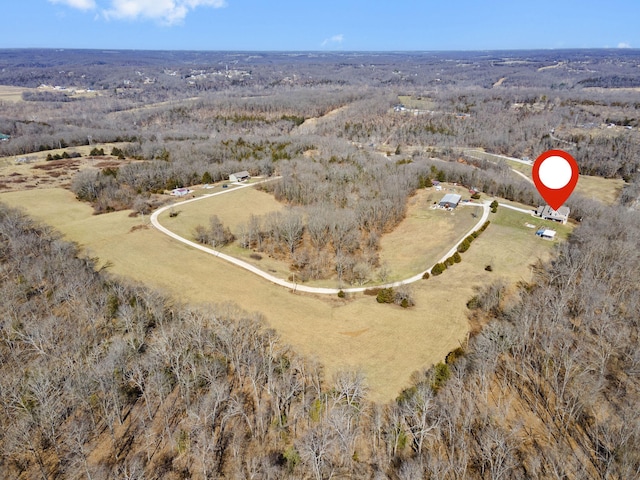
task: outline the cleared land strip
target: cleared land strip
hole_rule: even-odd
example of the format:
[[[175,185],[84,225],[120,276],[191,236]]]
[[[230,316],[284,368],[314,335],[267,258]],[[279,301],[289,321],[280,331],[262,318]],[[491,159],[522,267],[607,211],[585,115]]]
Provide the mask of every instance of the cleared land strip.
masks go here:
[[[499,203],[499,206],[513,210],[523,213],[531,215],[533,215],[534,211],[534,209],[533,208],[528,210],[510,205],[509,204]]]
[[[490,154],[486,152],[479,152],[485,155],[489,155],[493,157],[497,157],[501,158],[529,166],[533,166],[531,162],[516,158],[497,154]],[[514,168],[510,168],[514,173],[520,176],[528,182],[534,184],[533,180],[523,173]],[[478,153],[478,150],[463,150],[466,154],[472,158],[479,160],[484,159],[481,157],[475,156],[471,153]]]
[[[297,291],[320,294],[336,294],[340,291],[350,293],[361,292],[371,287],[357,287],[344,289],[306,286],[287,281],[272,275],[246,262],[216,250],[189,240],[177,234],[160,224],[158,218],[160,214],[169,209],[182,205],[219,195],[230,193],[241,188],[245,188],[277,179],[273,178],[250,184],[243,184],[236,188],[202,196],[162,207],[154,212],[150,218],[152,225],[157,229],[170,237],[194,248],[222,259],[247,270],[275,284]],[[489,202],[484,202],[483,204],[473,203],[462,204],[461,206],[483,207],[483,213],[479,221],[438,261],[442,262],[455,253],[459,244],[469,235],[482,226],[487,219],[490,211]],[[431,268],[406,279],[382,285],[376,287],[383,288],[396,287],[401,285],[415,282],[421,279],[426,272],[431,273]]]

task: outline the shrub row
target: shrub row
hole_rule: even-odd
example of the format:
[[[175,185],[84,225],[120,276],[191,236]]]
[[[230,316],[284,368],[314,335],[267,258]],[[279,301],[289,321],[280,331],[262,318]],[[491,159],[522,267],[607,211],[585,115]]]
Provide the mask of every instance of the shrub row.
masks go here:
[[[465,253],[470,247],[471,243],[487,228],[491,221],[487,220],[482,226],[481,228],[473,232],[462,241],[456,250],[460,253]]]
[[[457,250],[453,255],[441,262],[434,265],[431,270],[431,275],[437,276],[441,274],[450,266],[456,263],[460,263],[462,260],[460,253],[464,253],[469,249],[472,242],[489,226],[490,222],[487,220],[480,228],[468,236],[458,245]],[[428,279],[430,275],[427,271],[423,276],[423,279]]]
[[[51,161],[65,159],[77,158],[81,157],[80,153],[76,152],[69,153],[65,151],[61,154],[57,154],[51,155],[53,154],[49,153],[46,158],[46,161]]]

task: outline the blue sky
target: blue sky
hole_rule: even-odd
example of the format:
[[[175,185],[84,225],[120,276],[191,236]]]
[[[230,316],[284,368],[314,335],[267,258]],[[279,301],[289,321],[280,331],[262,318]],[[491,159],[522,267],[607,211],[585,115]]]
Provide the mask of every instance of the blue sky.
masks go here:
[[[379,0],[129,0],[3,0],[0,35],[0,48],[26,48],[37,47],[70,48],[234,50],[465,50],[553,48],[640,48],[640,1],[636,0],[400,0],[391,1]]]

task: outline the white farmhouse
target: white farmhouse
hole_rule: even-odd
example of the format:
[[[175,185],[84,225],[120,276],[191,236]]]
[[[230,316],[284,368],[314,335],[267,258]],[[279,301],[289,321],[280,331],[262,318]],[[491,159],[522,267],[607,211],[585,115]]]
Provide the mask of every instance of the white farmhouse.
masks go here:
[[[544,206],[539,206],[535,214],[543,219],[552,220],[564,224],[566,224],[570,213],[570,209],[566,206],[562,206],[557,210],[552,209],[550,206],[546,205]]]

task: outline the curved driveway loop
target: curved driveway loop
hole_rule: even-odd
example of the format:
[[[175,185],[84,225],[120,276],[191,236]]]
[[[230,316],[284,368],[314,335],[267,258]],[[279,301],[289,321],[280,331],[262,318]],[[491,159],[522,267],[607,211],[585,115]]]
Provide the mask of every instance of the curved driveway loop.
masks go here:
[[[361,292],[372,287],[361,287],[340,289],[336,288],[311,287],[290,282],[274,276],[244,261],[187,239],[178,235],[160,224],[157,217],[163,212],[175,207],[218,195],[230,193],[241,188],[246,188],[277,179],[273,178],[250,184],[239,184],[236,188],[225,190],[165,206],[155,211],[150,218],[152,225],[161,232],[191,247],[220,258],[249,271],[275,284],[297,291],[320,294],[336,294],[341,290],[346,293],[355,292]],[[442,262],[455,253],[459,244],[470,234],[481,227],[488,218],[490,209],[488,201],[482,204],[476,203],[461,203],[460,207],[483,207],[483,214],[474,227],[464,235],[462,240],[454,245],[438,262]],[[431,273],[431,268],[409,278],[391,283],[374,286],[378,288],[387,288],[415,282],[421,279],[426,272]]]

